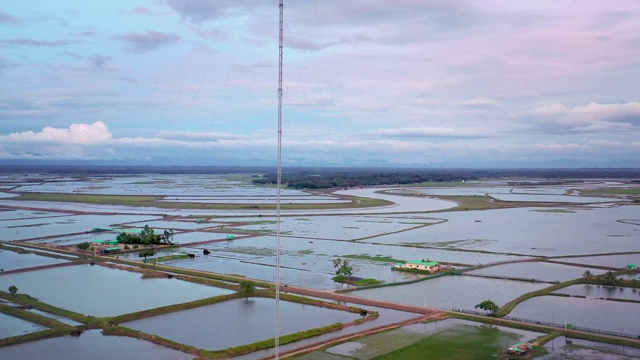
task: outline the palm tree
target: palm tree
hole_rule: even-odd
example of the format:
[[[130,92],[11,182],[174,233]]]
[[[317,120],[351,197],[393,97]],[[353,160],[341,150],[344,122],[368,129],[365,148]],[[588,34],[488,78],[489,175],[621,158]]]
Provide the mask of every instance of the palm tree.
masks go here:
[[[611,271],[607,271],[609,272],[605,273],[603,280],[604,285],[613,286],[615,286],[617,282],[617,280],[613,272]]]
[[[584,272],[582,276],[586,281],[590,281],[593,276],[593,273],[592,273],[588,270]]]

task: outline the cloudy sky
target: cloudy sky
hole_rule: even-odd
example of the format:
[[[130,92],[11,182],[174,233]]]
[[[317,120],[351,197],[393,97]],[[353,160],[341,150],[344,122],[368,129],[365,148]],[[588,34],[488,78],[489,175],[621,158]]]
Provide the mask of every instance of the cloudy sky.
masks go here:
[[[284,64],[283,157],[285,164],[352,166],[487,166],[640,167],[640,0],[594,1],[316,0],[285,1]],[[99,1],[71,0],[0,1],[0,159],[85,160],[120,160],[153,159],[186,165],[200,163],[247,165],[275,165],[277,150],[278,0],[125,0]]]

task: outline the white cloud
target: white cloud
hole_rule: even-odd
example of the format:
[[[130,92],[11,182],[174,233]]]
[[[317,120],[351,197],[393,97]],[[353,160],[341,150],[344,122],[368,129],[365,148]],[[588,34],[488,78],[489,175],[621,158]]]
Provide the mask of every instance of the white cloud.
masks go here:
[[[499,102],[496,100],[483,97],[477,97],[479,98],[469,99],[464,101],[460,104],[464,107],[475,108],[493,108],[499,106]]]
[[[640,102],[636,102],[605,104],[601,104],[593,102],[585,106],[576,106],[572,108],[557,103],[541,105],[516,115],[518,121],[528,124],[532,126],[546,129],[552,132],[556,131],[589,132],[601,132],[640,131],[637,127],[640,126]]]
[[[29,131],[17,133],[13,133],[7,136],[8,140],[16,142],[51,142],[75,144],[89,144],[111,140],[113,137],[106,124],[100,120],[92,124],[73,124],[68,128],[59,128],[47,127],[43,128],[41,132],[37,132]]]
[[[392,129],[379,129],[363,133],[366,134],[370,134],[377,137],[390,138],[470,138],[481,138],[490,137],[489,134],[479,129],[473,128],[432,127],[404,127],[406,128]]]

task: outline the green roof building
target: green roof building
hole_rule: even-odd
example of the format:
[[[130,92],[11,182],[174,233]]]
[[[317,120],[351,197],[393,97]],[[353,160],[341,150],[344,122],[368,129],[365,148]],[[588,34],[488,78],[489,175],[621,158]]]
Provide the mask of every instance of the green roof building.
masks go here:
[[[435,272],[440,270],[440,264],[434,261],[416,260],[412,260],[404,263],[396,263],[393,268],[412,270],[412,269],[424,271]]]

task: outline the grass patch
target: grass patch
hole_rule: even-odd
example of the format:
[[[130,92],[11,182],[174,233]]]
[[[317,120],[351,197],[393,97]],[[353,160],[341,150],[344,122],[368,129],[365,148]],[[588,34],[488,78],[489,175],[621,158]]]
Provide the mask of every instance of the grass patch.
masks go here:
[[[601,189],[585,190],[580,190],[580,193],[584,195],[623,195],[640,196],[640,188],[631,189],[613,188],[599,188]]]
[[[314,254],[314,251],[310,249],[306,249],[304,250],[300,250],[296,252],[297,254],[302,255],[307,255]]]
[[[498,209],[511,208],[532,207],[555,206],[566,206],[566,204],[548,203],[539,202],[501,201],[488,196],[451,196],[437,195],[438,199],[453,201],[458,203],[458,206],[451,208],[442,210],[432,211],[433,212],[463,211],[472,210],[481,210]]]
[[[404,260],[401,260],[395,259],[389,256],[376,255],[374,256],[364,254],[362,255],[345,255],[341,257],[351,259],[365,260],[382,262],[389,263],[395,263],[404,262]]]
[[[150,260],[154,260],[158,262],[169,261],[185,259],[187,259],[191,257],[187,254],[179,254],[177,255],[170,255],[166,256],[158,257],[154,259],[150,259]]]
[[[65,309],[60,308],[41,302],[37,299],[25,294],[10,294],[0,290],[0,298],[8,300],[21,305],[30,305],[39,310],[48,313],[58,315],[86,324],[93,323],[100,320],[100,318],[91,317]]]
[[[68,325],[54,319],[42,316],[42,315],[25,310],[21,309],[11,306],[0,304],[0,312],[29,322],[34,323],[50,328],[65,327],[69,327]]]
[[[201,299],[189,302],[165,306],[131,313],[112,317],[108,319],[108,322],[117,324],[165,314],[214,304],[224,301],[242,297],[237,293],[232,294],[224,295],[209,298]]]
[[[240,246],[238,247],[226,247],[216,251],[219,252],[224,252],[241,254],[261,256],[271,256],[275,255],[275,250],[271,248],[246,247],[245,247]]]
[[[569,210],[565,209],[533,209],[535,210],[531,210],[531,211],[547,213],[576,213],[576,211]]]
[[[371,278],[367,279],[354,278],[350,280],[346,277],[341,275],[337,275],[332,278],[333,281],[339,283],[343,284],[347,284],[355,286],[369,286],[382,284],[383,282]]]
[[[369,278],[367,279],[359,279],[351,282],[351,284],[355,285],[356,286],[366,286],[377,285],[382,283],[383,282],[375,279]]]
[[[405,347],[377,357],[375,359],[432,359],[455,360],[494,359],[505,352],[504,345],[519,342],[520,336],[514,333],[506,332],[487,324],[478,326],[462,324],[456,324]]]
[[[59,327],[41,331],[27,334],[21,335],[5,338],[0,339],[0,347],[19,344],[32,341],[58,337],[68,335],[75,329],[69,326],[67,327]]]

